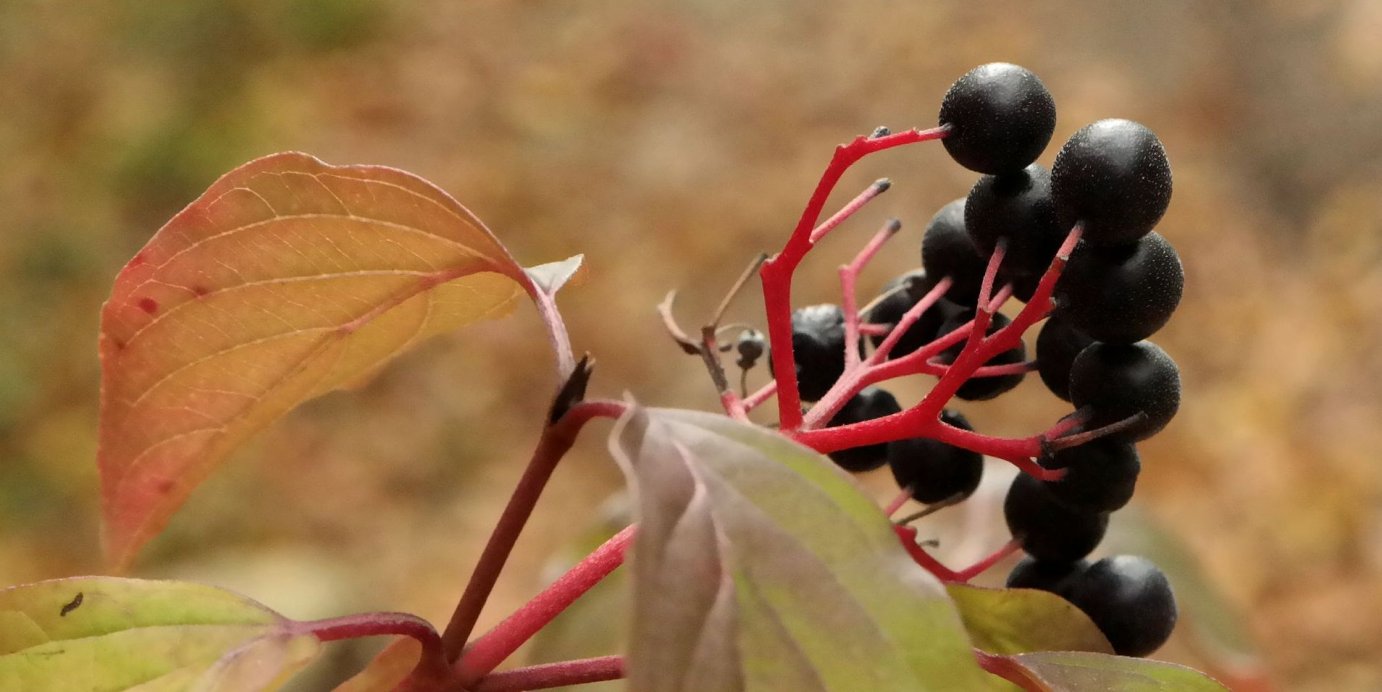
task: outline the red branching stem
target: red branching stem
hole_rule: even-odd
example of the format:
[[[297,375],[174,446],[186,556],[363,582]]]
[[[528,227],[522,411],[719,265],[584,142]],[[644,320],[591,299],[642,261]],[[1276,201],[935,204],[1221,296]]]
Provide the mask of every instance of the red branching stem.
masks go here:
[[[865,362],[849,366],[827,393],[804,417],[802,430],[811,430],[821,427],[852,397],[868,385],[902,375],[919,373],[927,369],[927,360],[959,341],[964,335],[948,335],[902,358],[884,362],[883,359],[923,313],[942,297],[951,284],[951,278],[945,277],[902,316],[893,327],[889,335],[869,357]],[[965,326],[959,330],[967,334]],[[856,343],[847,339],[846,343]]]
[[[980,290],[976,304],[982,306],[981,313],[988,313],[991,317],[993,310],[990,305],[993,294],[993,288],[996,280],[996,276],[1006,252],[1006,239],[1000,238],[991,256],[981,283]]]
[[[412,675],[434,681],[443,680],[448,672],[440,636],[429,622],[411,614],[388,612],[358,614],[315,621],[292,622],[289,629],[296,633],[311,633],[323,642],[383,635],[406,636],[418,641],[422,647],[422,653]]]
[[[1002,560],[1020,550],[1022,545],[1020,540],[1013,539],[991,554],[972,565],[955,573],[956,581],[966,583],[989,569]]]
[[[1047,692],[1048,687],[1032,677],[1024,667],[1010,657],[988,653],[976,648],[973,652],[979,665],[984,671],[1002,678],[1016,685],[1027,692]]]
[[[621,679],[626,676],[623,656],[605,656],[596,658],[583,659],[538,665],[492,674],[484,678],[473,688],[474,692],[519,692],[525,690],[544,689]]]
[[[485,676],[574,602],[622,564],[628,547],[636,534],[636,526],[630,525],[608,540],[531,600],[488,632],[467,646],[462,657],[455,667],[459,679],[464,683],[470,683]]]
[[[462,596],[442,637],[448,662],[458,657],[480,614],[516,541],[557,464],[574,443],[579,432],[588,421],[596,417],[616,418],[624,412],[626,404],[615,401],[591,401],[575,404],[555,423],[545,428],[534,452],[486,544]]]
[[[859,325],[859,334],[866,336],[883,336],[888,334],[891,330],[891,326],[887,324],[876,324],[864,323]]]
[[[1002,365],[982,366],[978,368],[971,374],[971,378],[994,377],[1032,372],[1037,369],[1037,364],[1033,361],[1016,363]],[[948,366],[929,363],[920,371],[924,374],[932,374],[941,377],[948,370]]]
[[[860,318],[858,308],[856,289],[857,280],[864,267],[874,258],[885,242],[896,234],[901,228],[901,222],[894,218],[881,228],[848,265],[842,266],[839,270],[842,292],[842,310],[844,318],[845,344],[850,345],[846,350],[846,370],[856,368],[860,363],[859,350],[851,346],[858,343],[860,336]]]
[[[885,178],[876,181],[849,202],[837,212],[812,230],[809,237],[812,244],[817,243],[846,220],[855,214],[870,201],[887,190],[891,187],[891,181]]]
[[[871,355],[868,361],[870,365],[877,365],[883,363],[896,345],[921,316],[926,311],[936,304],[945,294],[953,283],[953,279],[947,276],[941,279],[915,304],[904,313],[893,327],[891,332],[875,350]],[[926,349],[937,353],[951,345],[947,344],[938,349]]]
[[[778,254],[764,263],[760,270],[769,340],[772,345],[772,364],[779,383],[778,402],[780,428],[786,431],[796,431],[802,423],[801,398],[795,378],[794,355],[791,345],[791,282],[795,270],[813,244],[812,233],[830,194],[845,171],[864,156],[898,146],[944,138],[949,131],[947,125],[926,130],[912,130],[876,137],[860,137],[837,148],[807,203],[791,236]]]

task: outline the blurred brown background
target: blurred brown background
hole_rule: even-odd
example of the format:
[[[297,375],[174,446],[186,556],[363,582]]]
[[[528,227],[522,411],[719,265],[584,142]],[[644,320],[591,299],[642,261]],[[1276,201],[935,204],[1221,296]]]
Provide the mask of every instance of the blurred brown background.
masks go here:
[[[94,449],[98,372],[95,347],[98,311],[116,271],[170,215],[231,167],[273,150],[306,150],[334,163],[386,163],[424,175],[459,197],[530,265],[586,252],[589,279],[562,295],[576,347],[598,357],[595,394],[707,409],[716,403],[702,369],[664,338],[652,309],[669,288],[680,287],[683,320],[698,324],[754,252],[779,248],[835,144],[879,126],[930,126],[949,82],[980,62],[1016,61],[1041,75],[1061,113],[1047,163],[1067,135],[1098,117],[1130,117],[1151,126],[1163,139],[1175,169],[1175,199],[1159,230],[1178,247],[1187,268],[1187,299],[1157,340],[1181,363],[1187,398],[1177,421],[1143,448],[1145,468],[1135,505],[1179,538],[1258,648],[1264,672],[1282,690],[1382,690],[1375,649],[1382,644],[1382,385],[1382,4],[1373,0],[1226,0],[1222,2],[729,2],[725,0],[377,3],[366,0],[257,0],[84,3],[0,0],[0,532],[0,585],[98,571]],[[426,345],[363,390],[314,401],[259,437],[199,491],[145,556],[139,574],[199,578],[241,589],[293,617],[319,617],[360,609],[410,610],[443,622],[530,448],[553,384],[540,327],[530,310]],[[841,200],[883,174],[896,184],[806,264],[795,289],[799,303],[835,299],[834,268],[889,215],[909,225],[868,277],[869,289],[916,263],[920,229],[937,207],[966,192],[975,178],[930,144],[869,159],[840,186]],[[582,535],[621,480],[596,425],[558,472],[485,619],[489,623],[542,586],[547,558]],[[1033,378],[1009,399],[964,408],[982,431],[1011,435],[1035,432],[1064,412]],[[1233,663],[1221,650],[1184,635],[1161,655],[1228,674]],[[735,306],[735,319],[759,319],[752,295]]]

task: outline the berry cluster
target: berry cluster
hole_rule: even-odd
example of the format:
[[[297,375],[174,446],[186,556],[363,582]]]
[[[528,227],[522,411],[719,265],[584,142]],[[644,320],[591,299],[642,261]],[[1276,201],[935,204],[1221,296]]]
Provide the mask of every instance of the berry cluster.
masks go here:
[[[982,174],[967,196],[944,205],[922,234],[920,268],[893,279],[870,305],[856,310],[849,281],[843,305],[815,305],[790,312],[790,338],[797,396],[804,402],[818,402],[799,427],[783,415],[783,431],[810,445],[812,432],[838,434],[814,445],[851,473],[888,466],[901,489],[931,510],[964,500],[980,485],[984,449],[1008,449],[977,433],[963,414],[943,407],[953,398],[981,402],[1011,391],[1031,372],[1075,410],[1035,440],[1032,454],[996,454],[1023,468],[1007,493],[1003,511],[1015,543],[1028,555],[1009,577],[1009,586],[1043,589],[1061,595],[1088,613],[1120,654],[1144,656],[1164,643],[1176,621],[1176,605],[1166,577],[1149,561],[1127,555],[1086,562],[1104,536],[1111,514],[1131,500],[1141,465],[1135,443],[1159,432],[1178,411],[1180,392],[1179,371],[1169,355],[1146,339],[1166,324],[1181,298],[1184,270],[1167,239],[1152,231],[1170,203],[1170,167],[1159,139],[1148,128],[1129,120],[1105,119],[1078,130],[1063,146],[1049,170],[1035,161],[1052,138],[1056,115],[1053,97],[1034,73],[1012,64],[994,63],[976,68],[959,79],[943,97],[938,134],[955,162]],[[877,382],[918,372],[941,378],[927,400],[906,409]],[[740,339],[741,367],[762,353],[762,336],[754,332]],[[1044,318],[1030,362],[1022,331]],[[1012,318],[997,311],[1012,298],[1027,305]],[[797,411],[795,396],[780,403]],[[881,127],[870,140],[891,135]]]

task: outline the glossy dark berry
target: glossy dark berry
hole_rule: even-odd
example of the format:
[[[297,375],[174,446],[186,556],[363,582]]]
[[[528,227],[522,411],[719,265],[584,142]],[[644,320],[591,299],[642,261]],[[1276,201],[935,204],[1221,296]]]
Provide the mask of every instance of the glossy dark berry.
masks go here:
[[[1164,148],[1154,133],[1140,123],[1119,119],[1106,119],[1093,123],[1076,132],[1061,149],[1052,167],[1052,187],[1059,223],[1067,229],[1080,221],[1084,226],[1084,239],[1094,245],[1118,245],[1133,242],[1153,229],[1168,207],[1172,192],[1171,170]]]
[[[1021,539],[1024,551],[1041,561],[1058,562],[1074,562],[1088,555],[1102,540],[1108,526],[1108,514],[1083,512],[1071,509],[1060,503],[1041,481],[1025,473],[1019,473],[1010,487],[1004,502],[1004,515],[1011,534]]]
[[[1099,438],[1075,447],[1059,451],[1050,457],[1040,460],[1043,467],[1067,469],[1063,479],[1045,482],[1047,489],[1063,504],[1070,508],[1086,512],[1111,512],[1122,508],[1133,496],[1137,479],[1141,468],[1139,455],[1132,444]]]
[[[1118,422],[1140,413],[1145,417],[1132,427],[1111,435],[1107,439],[1134,443],[1158,433],[1174,416],[1180,404],[1180,380],[1177,365],[1163,350],[1148,340],[1133,344],[1108,344],[1096,342],[1082,351],[1072,364],[1070,382],[1071,401],[1078,410],[1087,407],[1093,416],[1083,427],[1088,430]]]
[[[1036,359],[1038,372],[1043,382],[1052,393],[1066,401],[1070,400],[1069,388],[1070,370],[1075,359],[1082,350],[1094,342],[1093,338],[1075,328],[1057,312],[1047,319],[1038,335],[1036,343]]]
[[[746,369],[753,367],[766,351],[766,341],[764,335],[756,330],[748,329],[741,332],[736,340],[735,345],[738,356],[736,364],[739,368]]]
[[[907,311],[927,294],[932,286],[923,270],[916,270],[893,279],[885,286],[883,292],[886,296],[863,315],[863,322],[877,324],[895,324]],[[949,311],[961,308],[942,297],[936,304],[926,310],[902,336],[889,353],[889,358],[896,358],[913,352],[935,339],[939,329]],[[873,335],[869,339],[876,348],[885,340],[886,335]]]
[[[1058,226],[1051,194],[1050,174],[1041,165],[1032,164],[1019,172],[982,176],[969,192],[964,209],[966,230],[982,258],[993,252],[1000,238],[1006,238],[1006,250],[1001,268],[1013,275],[1040,275],[1050,264],[1068,231]]]
[[[1008,588],[1026,588],[1042,590],[1059,595],[1063,595],[1062,591],[1071,579],[1086,570],[1089,563],[1084,560],[1073,562],[1050,562],[1038,560],[1030,556],[1024,556],[1010,572],[1004,585]]]
[[[871,420],[900,412],[902,409],[892,394],[878,387],[867,387],[850,399],[828,422],[828,427],[836,427]],[[855,473],[876,469],[888,462],[888,442],[864,446],[833,451],[827,455],[842,468]]]
[[[971,70],[954,83],[943,98],[938,121],[953,128],[943,142],[951,157],[962,166],[981,173],[995,174],[1019,171],[1037,158],[1052,138],[1056,117],[1055,103],[1044,84],[1032,73],[1024,68],[1006,63],[990,63]]]
[[[1113,247],[1096,247],[1081,243],[1074,253],[1057,285],[1057,310],[1064,320],[1096,340],[1115,343],[1133,343],[1152,335],[1168,322],[1180,301],[1184,284],[1183,268],[1175,250],[1161,235],[1153,232],[1130,245]]]
[[[964,198],[952,201],[940,209],[930,221],[923,236],[921,257],[923,268],[933,282],[949,276],[953,283],[945,295],[957,304],[972,305],[976,300],[986,267],[987,260],[981,256],[970,239],[965,227]]]
[[[1170,637],[1177,620],[1177,606],[1170,584],[1164,573],[1148,560],[1138,556],[1120,555],[1100,559],[1066,583],[1064,596],[1088,615],[1109,641],[1117,655],[1142,657],[1154,652]]]
[[[982,479],[983,463],[982,454],[926,438],[909,438],[888,443],[887,459],[893,475],[899,487],[912,489],[912,497],[922,503],[933,503],[957,496],[964,498],[973,493]],[[959,412],[945,411],[941,415],[942,422],[966,430],[974,430]]]
[[[1016,387],[1024,378],[1025,372],[1005,375],[978,377],[971,377],[956,390],[956,396],[966,401],[979,401],[992,399]],[[1019,341],[1017,346],[999,353],[988,360],[984,365],[989,366],[1014,364],[1024,362],[1026,358],[1025,344]],[[946,334],[962,326],[974,318],[973,311],[958,311],[950,314],[940,329],[940,334]],[[938,357],[939,362],[950,364],[958,357],[966,342],[962,341],[946,350]],[[986,335],[991,335],[1010,324],[1011,320],[1000,313],[994,313]]]
[[[1040,273],[1031,274],[1018,272],[1006,271],[1000,267],[997,278],[1001,284],[1011,284],[1013,297],[1024,303],[1030,302],[1038,287],[1045,269]]]
[[[843,374],[845,364],[843,312],[839,306],[830,303],[799,308],[793,312],[791,318],[793,351],[800,398],[807,402],[819,400]]]

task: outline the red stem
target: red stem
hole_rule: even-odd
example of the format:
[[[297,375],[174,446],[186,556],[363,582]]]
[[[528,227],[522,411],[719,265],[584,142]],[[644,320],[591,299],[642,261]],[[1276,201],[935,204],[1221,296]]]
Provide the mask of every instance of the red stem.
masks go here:
[[[1002,560],[1020,550],[1022,545],[1020,540],[1014,538],[997,550],[969,567],[955,573],[956,581],[966,583],[989,569]]]
[[[525,690],[541,689],[621,679],[625,676],[625,662],[622,656],[607,656],[538,665],[492,674],[486,677],[473,687],[473,692],[517,692]]]
[[[547,588],[491,630],[470,644],[455,667],[458,676],[463,684],[468,684],[485,676],[580,597],[623,563],[627,549],[634,537],[637,527],[630,525],[608,540]]]
[[[856,287],[857,280],[864,267],[873,259],[886,241],[895,235],[901,228],[901,224],[896,218],[881,228],[849,264],[842,266],[839,270],[842,292],[842,310],[844,318],[845,344],[846,370],[856,368],[860,365],[859,349],[852,347],[860,339],[860,319],[857,302]]]
[[[626,408],[625,403],[613,401],[591,401],[576,404],[556,422],[546,427],[526,468],[488,540],[462,596],[442,636],[444,649],[448,661],[456,661],[480,614],[516,541],[557,464],[574,443],[581,428],[591,419],[597,417],[617,418]]]
[[[408,613],[381,612],[352,615],[321,620],[291,623],[289,629],[295,632],[310,632],[323,642],[382,635],[406,636],[417,640],[422,646],[422,654],[410,678],[420,677],[434,682],[444,680],[448,671],[440,636],[429,622]]]
[[[913,130],[877,137],[859,137],[848,144],[837,147],[804,209],[795,229],[780,253],[763,264],[760,271],[770,344],[774,345],[771,356],[778,387],[779,426],[785,431],[796,431],[802,423],[801,399],[795,376],[794,356],[791,344],[791,281],[796,268],[812,246],[812,233],[830,194],[845,171],[864,156],[898,146],[943,138],[949,131],[947,125],[923,131]]]

